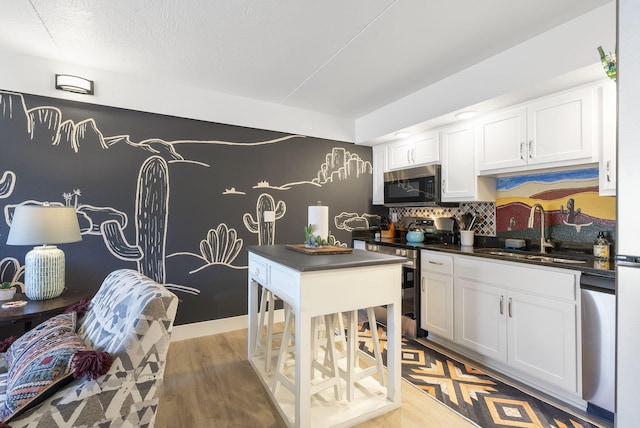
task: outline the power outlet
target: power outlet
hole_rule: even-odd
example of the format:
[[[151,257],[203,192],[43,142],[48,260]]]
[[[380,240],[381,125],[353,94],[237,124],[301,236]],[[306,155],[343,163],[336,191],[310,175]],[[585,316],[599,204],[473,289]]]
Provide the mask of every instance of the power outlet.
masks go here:
[[[264,211],[264,221],[267,222],[275,222],[275,211]]]
[[[398,221],[398,216],[396,212],[392,212],[391,215],[391,221],[395,223]]]

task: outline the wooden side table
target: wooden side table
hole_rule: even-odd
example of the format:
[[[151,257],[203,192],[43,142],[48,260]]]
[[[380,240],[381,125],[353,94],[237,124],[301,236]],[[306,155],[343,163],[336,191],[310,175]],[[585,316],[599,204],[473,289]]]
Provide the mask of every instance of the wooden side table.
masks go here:
[[[61,313],[70,306],[88,297],[88,293],[84,290],[72,289],[65,289],[61,295],[55,298],[44,300],[29,300],[24,293],[16,293],[13,299],[0,302],[4,303],[12,301],[25,300],[28,302],[25,306],[13,308],[0,308],[0,326],[8,325],[16,323],[24,323],[24,332],[30,330],[33,326],[33,322],[39,320],[43,320],[57,314]]]

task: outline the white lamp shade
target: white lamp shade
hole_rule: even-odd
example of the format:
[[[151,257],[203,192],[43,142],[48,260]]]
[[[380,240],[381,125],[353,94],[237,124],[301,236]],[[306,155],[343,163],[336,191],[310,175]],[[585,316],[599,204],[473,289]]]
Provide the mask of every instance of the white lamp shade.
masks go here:
[[[58,244],[82,241],[79,225],[75,208],[71,207],[28,205],[22,205],[15,208],[13,217],[7,240],[7,245],[27,245]]]

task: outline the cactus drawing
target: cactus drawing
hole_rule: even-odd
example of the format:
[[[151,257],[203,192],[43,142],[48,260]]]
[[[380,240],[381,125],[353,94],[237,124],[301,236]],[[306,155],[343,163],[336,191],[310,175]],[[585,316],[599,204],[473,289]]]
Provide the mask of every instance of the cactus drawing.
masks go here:
[[[280,201],[276,204],[272,196],[263,192],[258,198],[256,205],[256,221],[249,213],[245,213],[243,217],[243,221],[248,230],[252,233],[258,234],[258,245],[273,245],[275,241],[275,221],[283,217],[286,211],[286,204],[282,201]],[[275,217],[273,222],[266,222],[264,219],[264,213],[268,211],[275,211]]]
[[[165,160],[159,156],[152,156],[146,160],[140,168],[137,186],[135,220],[137,241],[133,244],[129,244],[124,235],[121,225],[115,220],[106,221],[101,225],[101,229],[104,241],[107,247],[112,254],[122,260],[133,261],[137,262],[138,271],[160,283],[165,284],[165,264],[169,190],[168,168]]]
[[[20,265],[19,261],[12,257],[6,257],[0,261],[0,282],[10,282],[14,286],[18,286],[23,293],[24,289],[24,284],[20,282],[20,278],[24,276],[24,271],[25,267]]]
[[[237,237],[237,231],[232,228],[228,228],[226,224],[222,223],[215,229],[210,229],[207,234],[207,239],[200,241],[200,251],[204,259],[211,263],[218,264],[230,264],[237,256],[242,248],[243,240]]]
[[[15,179],[16,177],[14,172],[10,171],[5,171],[0,180],[0,199],[9,197],[12,193],[15,185]]]

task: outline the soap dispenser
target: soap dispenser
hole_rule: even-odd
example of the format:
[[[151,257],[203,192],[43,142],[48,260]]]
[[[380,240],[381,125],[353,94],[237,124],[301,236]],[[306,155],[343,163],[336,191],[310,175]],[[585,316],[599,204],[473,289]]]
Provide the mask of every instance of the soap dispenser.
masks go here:
[[[608,241],[605,236],[603,231],[600,231],[594,243],[593,249],[593,253],[595,258],[603,260],[608,260],[610,256],[610,246]]]

